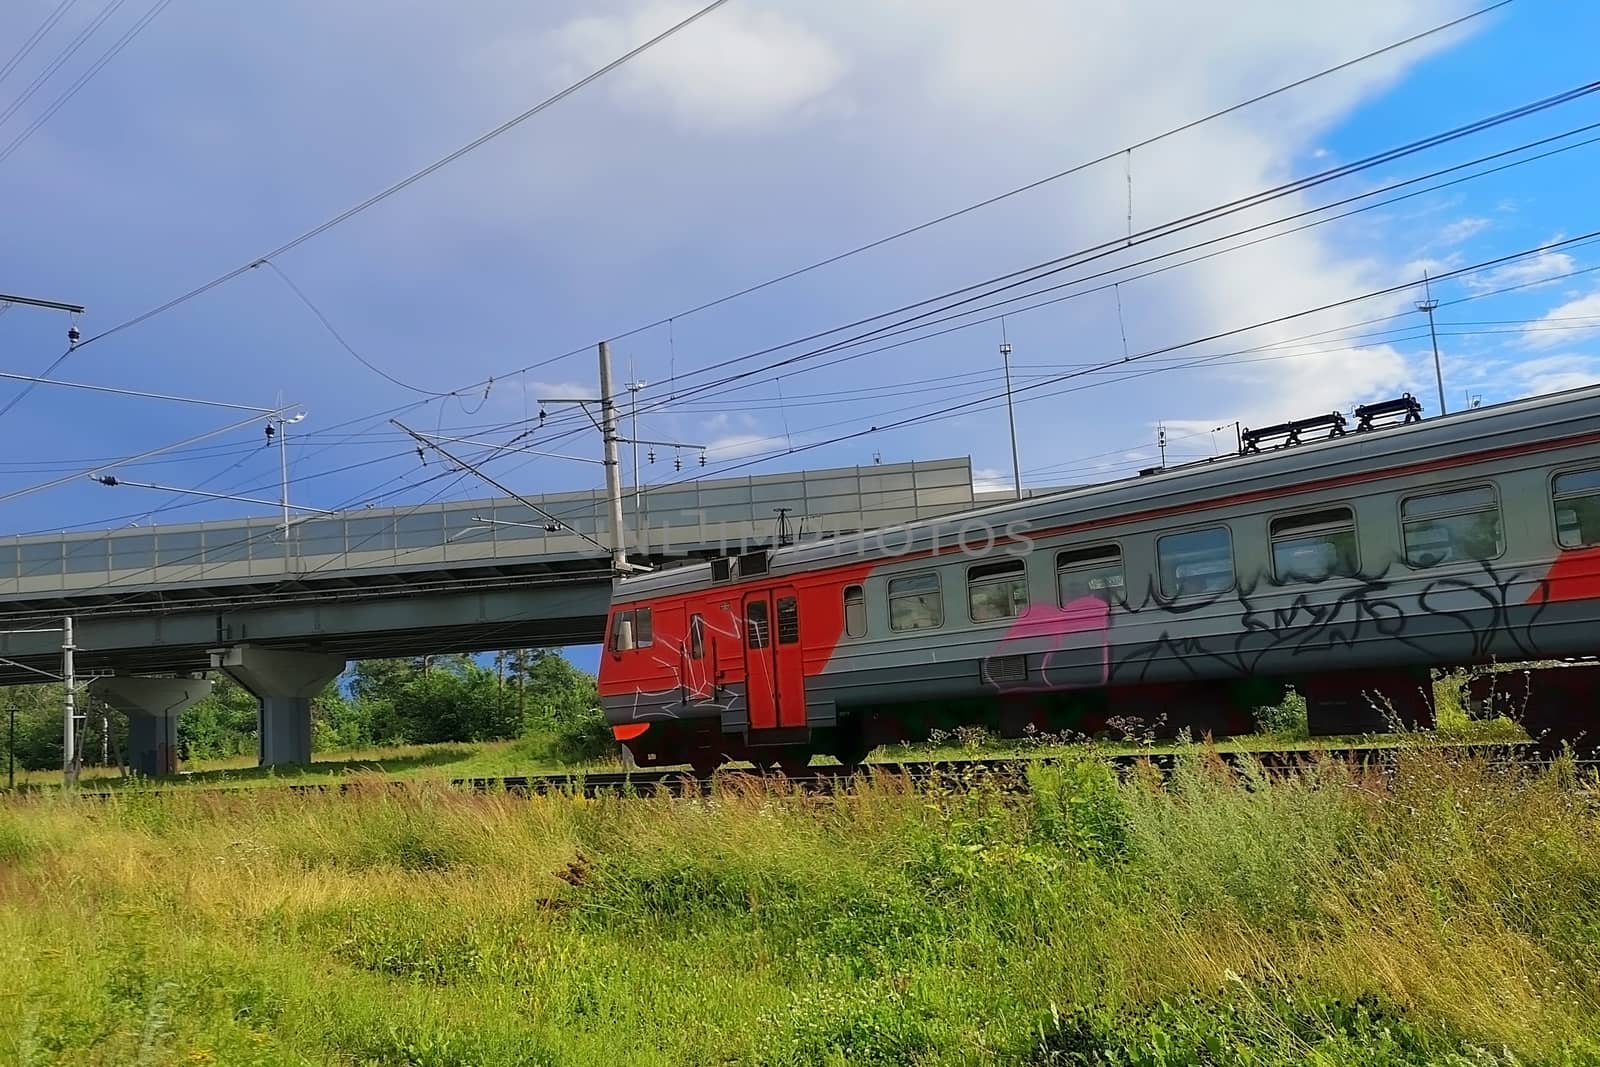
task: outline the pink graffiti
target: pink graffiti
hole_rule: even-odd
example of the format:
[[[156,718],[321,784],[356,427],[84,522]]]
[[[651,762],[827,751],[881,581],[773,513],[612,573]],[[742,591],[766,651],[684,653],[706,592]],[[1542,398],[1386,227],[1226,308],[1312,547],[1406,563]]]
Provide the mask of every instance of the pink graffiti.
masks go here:
[[[1098,597],[1079,597],[1061,607],[1045,604],[1033,604],[1021,614],[985,659],[985,663],[996,657],[1045,653],[1041,677],[1014,681],[997,681],[991,682],[1002,692],[1104,685],[1109,676],[1110,606]],[[1098,634],[1098,679],[1087,683],[1081,680],[1085,661],[1093,655],[1093,649],[1078,647],[1071,650],[1074,658],[1072,669],[1080,680],[1062,683],[1051,680],[1052,661],[1066,639],[1079,634]]]

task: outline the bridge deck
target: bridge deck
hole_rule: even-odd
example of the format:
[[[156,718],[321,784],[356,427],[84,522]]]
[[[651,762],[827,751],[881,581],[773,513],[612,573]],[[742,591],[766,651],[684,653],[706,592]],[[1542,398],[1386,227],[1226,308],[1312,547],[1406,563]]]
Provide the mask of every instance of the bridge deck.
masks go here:
[[[15,537],[0,543],[0,630],[46,627],[65,614],[75,617],[81,667],[154,672],[202,669],[206,648],[241,641],[322,648],[355,657],[598,641],[611,583],[604,554],[576,531],[608,543],[603,493],[585,491],[527,498],[561,519],[564,528],[547,532],[544,517],[517,501],[503,498],[358,511],[291,521],[286,541],[281,519],[267,518],[52,536]],[[631,546],[639,547],[642,517],[648,557],[664,561],[738,550],[741,545],[773,542],[778,508],[788,508],[790,529],[806,535],[874,529],[972,507],[971,462],[964,458],[692,482],[643,495],[642,516],[626,501]],[[39,680],[28,668],[51,670],[59,664],[59,636],[42,632],[0,635],[0,682]]]

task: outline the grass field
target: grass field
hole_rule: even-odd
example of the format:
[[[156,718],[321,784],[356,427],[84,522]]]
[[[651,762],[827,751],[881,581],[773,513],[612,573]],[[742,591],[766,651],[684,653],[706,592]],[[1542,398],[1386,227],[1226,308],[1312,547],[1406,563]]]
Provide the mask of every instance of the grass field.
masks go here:
[[[1035,770],[1031,796],[1006,796],[971,781],[920,794],[889,778],[844,797],[801,796],[736,779],[711,798],[631,800],[463,795],[431,780],[329,796],[266,790],[87,799],[42,792],[0,800],[0,1062],[26,1064],[1033,1064],[1182,1065],[1600,1064],[1600,824],[1591,793],[1569,765],[1537,776],[1409,747],[1392,781],[1362,780],[1335,764],[1287,781],[1232,776],[1195,748],[1172,781],[1118,778],[1091,755]]]

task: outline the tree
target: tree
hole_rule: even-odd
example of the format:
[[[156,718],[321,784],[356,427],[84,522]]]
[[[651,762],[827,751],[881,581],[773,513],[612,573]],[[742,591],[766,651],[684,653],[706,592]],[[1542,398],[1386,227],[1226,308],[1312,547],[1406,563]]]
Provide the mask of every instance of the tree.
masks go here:
[[[258,700],[224,673],[211,674],[213,685],[211,693],[183,712],[178,724],[178,737],[181,755],[184,760],[225,758],[257,752]]]

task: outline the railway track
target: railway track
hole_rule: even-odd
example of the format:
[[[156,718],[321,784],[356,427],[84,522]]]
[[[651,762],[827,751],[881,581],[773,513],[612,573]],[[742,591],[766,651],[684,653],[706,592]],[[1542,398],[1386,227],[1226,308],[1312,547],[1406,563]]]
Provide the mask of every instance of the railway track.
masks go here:
[[[480,794],[540,795],[562,793],[592,797],[611,796],[708,795],[720,784],[730,786],[742,781],[772,784],[781,778],[787,787],[810,792],[849,791],[858,781],[887,778],[903,779],[920,788],[943,783],[956,790],[980,783],[1016,792],[1027,789],[1027,769],[1078,756],[1043,755],[990,757],[868,763],[852,771],[839,766],[818,766],[782,773],[766,773],[752,769],[725,768],[711,775],[697,775],[685,769],[463,777],[450,779],[450,786]],[[1237,770],[1253,763],[1268,775],[1284,775],[1329,760],[1377,771],[1392,766],[1398,754],[1419,751],[1418,747],[1392,745],[1256,751],[1220,751],[1212,754],[1224,765]],[[240,793],[266,787],[300,794],[341,793],[374,788],[368,782],[287,783],[276,787],[231,785],[140,788],[138,796]],[[1530,742],[1429,745],[1425,750],[1488,758],[1498,765],[1535,767],[1549,763]],[[1140,752],[1098,756],[1124,775],[1145,764],[1162,774],[1171,774],[1183,756],[1175,752]],[[79,796],[107,799],[126,794],[125,790],[79,790]],[[391,779],[384,785],[403,789],[409,779]],[[1600,761],[1584,760],[1580,766],[1600,768]]]
[[[451,785],[480,793],[543,794],[562,791],[592,797],[611,795],[709,795],[719,782],[730,784],[739,780],[770,781],[780,778],[792,788],[815,792],[848,791],[856,781],[881,777],[906,779],[918,787],[944,782],[957,789],[981,781],[1004,789],[1025,790],[1027,769],[1075,757],[1043,755],[868,763],[852,771],[838,766],[819,766],[778,774],[749,769],[723,769],[711,775],[698,775],[683,769],[622,772],[579,775],[490,776],[453,779]],[[1213,754],[1222,764],[1236,770],[1252,763],[1268,775],[1286,775],[1329,759],[1372,770],[1392,766],[1395,757],[1416,747],[1384,746],[1258,751],[1224,751]],[[1430,750],[1489,757],[1497,764],[1531,767],[1548,764],[1529,742],[1429,746]],[[1182,757],[1176,752],[1108,754],[1099,758],[1125,774],[1144,764],[1163,774],[1171,774]]]

